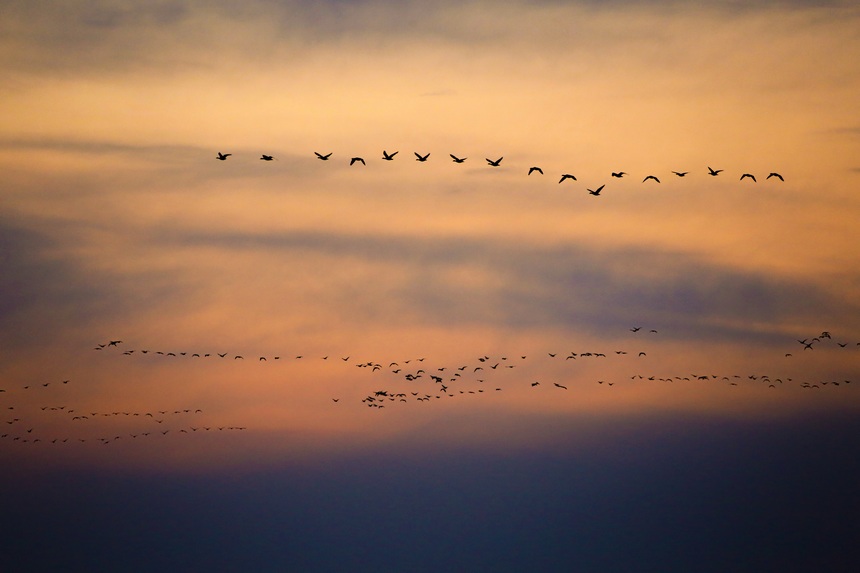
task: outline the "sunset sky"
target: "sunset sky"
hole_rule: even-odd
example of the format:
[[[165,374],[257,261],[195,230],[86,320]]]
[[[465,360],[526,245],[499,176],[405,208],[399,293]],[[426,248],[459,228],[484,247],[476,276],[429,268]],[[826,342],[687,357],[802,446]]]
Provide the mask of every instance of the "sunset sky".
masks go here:
[[[0,289],[1,553],[13,571],[55,570],[192,571],[846,571],[860,565],[851,550],[860,532],[860,416],[860,10],[854,2],[801,1],[704,2],[612,1],[483,2],[98,0],[0,3]]]

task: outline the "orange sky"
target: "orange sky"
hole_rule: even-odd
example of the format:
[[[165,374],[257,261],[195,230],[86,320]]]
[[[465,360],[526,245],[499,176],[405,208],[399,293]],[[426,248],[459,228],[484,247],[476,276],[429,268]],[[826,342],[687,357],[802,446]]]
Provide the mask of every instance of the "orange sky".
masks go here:
[[[812,399],[801,382],[860,380],[858,315],[860,123],[856,110],[860,40],[857,8],[753,3],[747,8],[686,6],[671,10],[646,3],[509,5],[392,5],[375,3],[250,5],[237,11],[169,3],[145,10],[105,1],[96,10],[11,4],[2,24],[0,105],[2,278],[0,400],[23,413],[0,449],[18,452],[28,424],[45,440],[69,436],[93,459],[107,455],[84,449],[98,437],[160,431],[156,425],[107,417],[86,427],[42,406],[113,412],[203,408],[207,425],[244,427],[223,440],[175,435],[192,427],[179,414],[151,453],[129,447],[113,459],[198,456],[219,463],[225,447],[268,455],[376,443],[423,431],[494,444],[506,439],[501,417],[520,416],[515,433],[550,439],[529,417],[644,414],[668,410],[754,416],[786,415],[799,408],[858,407],[857,387],[826,388]],[[372,411],[360,400],[376,390],[437,393],[438,384],[408,381],[390,372],[389,363],[424,357],[437,368],[476,367],[484,355],[522,363],[480,384],[475,376],[448,384],[458,398]],[[647,377],[719,376],[708,384],[648,382]],[[156,356],[156,352],[229,353],[228,359]],[[811,353],[796,341],[830,331]],[[605,358],[565,361],[569,352],[604,352]],[[749,374],[786,380],[771,392]],[[361,360],[383,364],[376,374],[354,367]],[[115,350],[91,350],[112,338],[125,341]],[[347,166],[351,156],[364,156],[367,167]],[[381,161],[382,150],[400,151],[393,162]],[[416,162],[413,152],[432,153],[427,163]],[[717,177],[707,176],[707,166],[725,170]],[[499,169],[484,161],[505,156]],[[326,163],[312,152],[334,153]],[[600,198],[586,193],[604,184]],[[764,179],[773,170],[786,180]],[[563,172],[578,179],[557,183]]]

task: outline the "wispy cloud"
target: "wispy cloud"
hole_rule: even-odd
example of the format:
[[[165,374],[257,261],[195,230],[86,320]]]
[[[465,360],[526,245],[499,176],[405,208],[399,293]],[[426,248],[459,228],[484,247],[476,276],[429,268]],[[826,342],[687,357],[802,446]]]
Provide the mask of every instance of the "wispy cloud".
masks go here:
[[[358,259],[378,277],[368,274],[356,279],[360,286],[350,287],[377,303],[364,309],[354,306],[347,312],[364,320],[380,319],[395,321],[405,316],[437,324],[494,324],[498,326],[569,328],[587,328],[595,332],[620,329],[640,319],[672,325],[675,332],[710,338],[743,337],[761,338],[759,334],[726,325],[746,323],[771,324],[771,341],[782,334],[783,324],[808,321],[817,316],[856,315],[858,307],[813,283],[729,268],[687,254],[631,248],[598,248],[577,244],[544,247],[486,239],[355,236],[310,232],[291,232],[264,234],[179,232],[161,234],[156,240],[165,247],[215,248],[227,252],[267,252],[273,260],[323,260],[334,266]]]

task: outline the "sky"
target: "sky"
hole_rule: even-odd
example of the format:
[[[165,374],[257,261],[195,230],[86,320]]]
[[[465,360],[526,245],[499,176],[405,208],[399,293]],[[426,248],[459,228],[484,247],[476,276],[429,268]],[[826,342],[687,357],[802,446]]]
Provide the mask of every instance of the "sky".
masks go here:
[[[860,160],[860,10],[852,1],[666,2],[639,0],[601,2],[159,1],[142,4],[99,2],[0,2],[0,407],[3,411],[0,550],[10,570],[261,571],[846,571],[856,569],[860,391]]]

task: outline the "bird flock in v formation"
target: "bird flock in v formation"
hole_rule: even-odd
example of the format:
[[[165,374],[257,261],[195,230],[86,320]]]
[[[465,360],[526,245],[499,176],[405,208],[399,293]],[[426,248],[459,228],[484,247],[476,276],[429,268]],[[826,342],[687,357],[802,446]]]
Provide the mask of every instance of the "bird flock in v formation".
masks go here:
[[[556,392],[574,391],[584,384],[594,384],[613,392],[645,384],[736,387],[741,386],[767,388],[771,391],[789,388],[812,391],[844,391],[852,386],[852,379],[798,380],[780,373],[649,372],[654,366],[650,344],[658,335],[657,330],[632,327],[630,331],[643,350],[632,350],[547,352],[535,357],[524,355],[483,354],[463,363],[438,363],[424,356],[384,361],[360,359],[350,356],[260,355],[248,356],[227,352],[200,352],[141,349],[125,349],[123,340],[111,340],[95,345],[94,350],[114,355],[142,359],[220,361],[235,364],[271,364],[310,360],[342,368],[352,367],[356,382],[372,375],[372,388],[355,403],[377,410],[417,402],[426,403],[495,394],[503,391]],[[0,407],[6,414],[0,439],[11,443],[35,445],[92,444],[106,445],[123,441],[144,441],[175,436],[218,435],[245,430],[249,427],[214,422],[200,405],[172,406],[142,410],[117,406],[99,409],[87,404],[75,403],[72,379],[0,387]],[[619,361],[631,368],[625,377],[611,376],[585,382],[573,365],[602,360]],[[818,349],[860,352],[860,343],[835,340],[827,330],[817,335],[797,340],[801,354]],[[529,366],[552,372],[555,379],[539,380],[518,374],[520,370],[529,371]],[[331,407],[342,408],[346,402],[340,396],[329,396]],[[47,430],[42,428],[47,416],[52,416]],[[789,365],[794,352],[785,352]]]
[[[363,157],[353,155],[349,160],[349,166],[359,165],[366,166],[367,163]],[[496,159],[484,158],[488,167],[499,168],[505,156]],[[570,173],[562,173],[558,181],[558,185],[567,181],[577,181],[577,177]],[[421,154],[417,152],[413,152],[416,162],[424,163],[429,161],[430,153]],[[390,153],[383,149],[381,159],[387,161],[393,161],[399,152],[395,151]],[[783,182],[785,178],[779,173],[771,170],[764,180],[774,179]],[[543,169],[538,166],[530,166],[527,172],[528,177],[534,174],[544,175]],[[653,174],[648,174],[643,178],[642,183],[651,181],[657,184],[661,183],[660,177]],[[322,154],[315,151],[314,156],[321,161],[328,161],[332,158],[333,152]],[[591,196],[599,196],[604,189],[606,184],[602,184],[595,189],[586,189]],[[723,173],[725,169],[714,169],[707,165],[707,175],[715,177]],[[464,164],[468,157],[459,157],[453,154],[448,154],[454,164]],[[755,183],[759,180],[751,173],[743,173],[740,177],[740,181],[748,180]],[[620,179],[630,174],[624,171],[612,171],[609,176],[616,179]],[[217,152],[216,159],[225,161],[234,154]],[[679,178],[683,178],[690,174],[690,171],[674,171],[670,173]],[[273,155],[262,154],[259,160],[267,162],[277,160]]]

